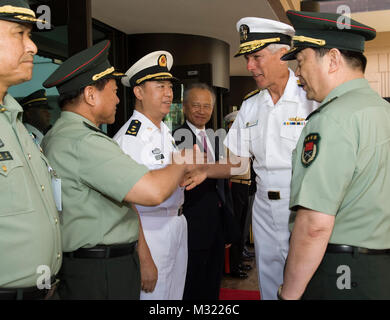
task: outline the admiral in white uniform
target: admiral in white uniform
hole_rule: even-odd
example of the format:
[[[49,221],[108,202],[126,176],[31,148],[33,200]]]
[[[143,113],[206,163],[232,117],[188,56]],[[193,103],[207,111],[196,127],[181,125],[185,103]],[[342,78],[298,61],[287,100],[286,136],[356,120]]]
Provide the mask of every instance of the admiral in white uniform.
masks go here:
[[[245,97],[236,119],[233,124],[224,143],[235,155],[246,158],[254,157],[253,166],[256,175],[257,190],[253,206],[252,219],[256,258],[261,299],[276,299],[276,291],[283,278],[283,270],[289,247],[289,235],[288,222],[290,214],[289,206],[292,154],[305,123],[306,117],[317,107],[317,103],[307,100],[305,91],[300,87],[294,74],[280,58],[288,51],[294,31],[291,26],[275,21],[258,18],[243,18],[237,24],[237,28],[240,32],[241,40],[240,49],[236,56],[245,55],[247,62],[247,68],[251,73],[259,89],[251,93]]]
[[[171,153],[176,150],[175,142],[168,127],[162,121],[165,115],[169,112],[173,97],[172,82],[178,80],[168,73],[173,63],[171,53],[164,51],[156,51],[147,55],[134,64],[126,73],[126,77],[122,78],[123,85],[132,87],[136,98],[135,109],[132,116],[117,133],[114,137],[125,153],[131,156],[137,162],[145,165],[150,169],[156,169],[163,168],[171,162]],[[180,209],[184,199],[184,188],[178,187],[171,197],[158,206],[148,207],[137,205],[146,241],[158,270],[158,278],[156,286],[153,292],[141,292],[141,300],[177,300],[182,299],[186,275],[187,263],[187,222]]]

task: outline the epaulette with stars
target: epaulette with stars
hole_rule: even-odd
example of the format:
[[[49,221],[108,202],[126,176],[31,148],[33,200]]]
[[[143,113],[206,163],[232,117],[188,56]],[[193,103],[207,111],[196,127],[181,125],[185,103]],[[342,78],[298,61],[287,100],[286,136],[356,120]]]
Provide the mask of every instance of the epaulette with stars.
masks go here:
[[[127,130],[126,131],[125,135],[137,136],[137,135],[142,123],[138,120],[132,120]]]
[[[243,99],[243,101],[244,101],[260,92],[261,90],[259,89],[257,89],[247,94]]]

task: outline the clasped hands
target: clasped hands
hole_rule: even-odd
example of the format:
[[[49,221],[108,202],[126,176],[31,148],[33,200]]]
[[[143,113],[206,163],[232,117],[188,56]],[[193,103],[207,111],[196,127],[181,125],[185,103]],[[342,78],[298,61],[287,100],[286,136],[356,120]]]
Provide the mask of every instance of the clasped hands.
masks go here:
[[[181,187],[185,187],[186,190],[190,190],[194,188],[201,183],[207,178],[207,170],[208,162],[206,153],[200,151],[199,147],[195,144],[192,149],[184,149],[178,152],[173,153],[172,158],[172,163],[185,166],[185,174],[183,180],[180,184]]]

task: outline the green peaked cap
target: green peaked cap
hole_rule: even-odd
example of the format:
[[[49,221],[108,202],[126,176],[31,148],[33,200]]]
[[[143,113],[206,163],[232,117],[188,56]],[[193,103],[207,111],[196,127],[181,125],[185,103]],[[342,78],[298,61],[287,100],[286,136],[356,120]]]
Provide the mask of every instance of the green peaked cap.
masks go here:
[[[60,94],[63,93],[75,91],[83,88],[94,83],[100,79],[107,78],[120,78],[124,76],[124,74],[116,71],[115,69],[108,60],[110,44],[110,40],[105,40],[70,57],[64,62],[48,77],[43,84],[44,88],[56,87]]]
[[[317,48],[336,48],[343,50],[358,52],[363,52],[365,41],[374,39],[376,35],[376,30],[372,28],[343,15],[332,13],[306,12],[290,10],[286,13],[295,30],[295,35],[293,38],[293,48],[286,54],[282,58],[282,60],[291,60],[295,59],[298,52],[308,47]]]

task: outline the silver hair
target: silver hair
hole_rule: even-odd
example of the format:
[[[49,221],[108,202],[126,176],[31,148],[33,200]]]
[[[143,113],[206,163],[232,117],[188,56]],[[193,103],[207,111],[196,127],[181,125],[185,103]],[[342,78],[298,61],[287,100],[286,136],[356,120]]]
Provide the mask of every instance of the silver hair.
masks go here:
[[[274,54],[278,51],[284,48],[288,50],[286,51],[290,50],[291,47],[289,45],[285,44],[277,44],[273,43],[269,45],[266,48],[273,54]]]
[[[183,104],[185,104],[188,100],[189,92],[193,89],[197,89],[208,90],[211,94],[213,102],[213,106],[215,105],[216,99],[216,95],[212,87],[211,87],[205,83],[191,83],[185,90],[183,96]]]

